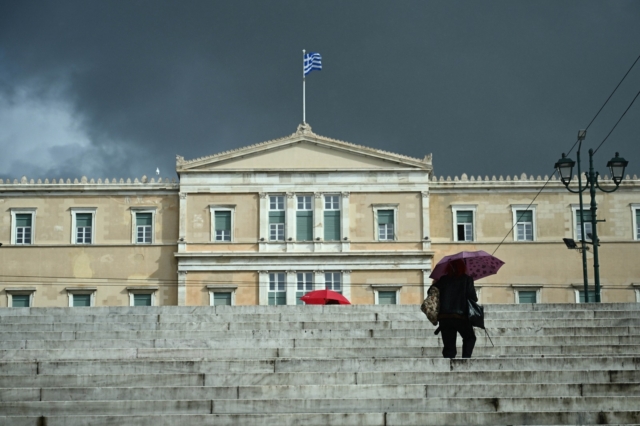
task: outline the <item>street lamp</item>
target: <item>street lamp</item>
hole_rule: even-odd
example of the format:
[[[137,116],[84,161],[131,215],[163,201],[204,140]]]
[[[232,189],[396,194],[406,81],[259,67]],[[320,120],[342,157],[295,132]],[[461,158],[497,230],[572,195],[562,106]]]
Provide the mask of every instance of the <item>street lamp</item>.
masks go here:
[[[593,247],[594,265],[595,302],[601,303],[599,271],[599,264],[598,249],[599,243],[596,226],[598,221],[596,217],[597,204],[595,200],[597,188],[606,193],[610,193],[616,191],[623,180],[624,172],[628,162],[616,152],[615,157],[610,160],[607,164],[616,188],[610,190],[606,190],[599,185],[598,181],[599,173],[594,171],[593,164],[593,150],[589,149],[589,171],[585,173],[586,179],[586,185],[582,189],[580,154],[581,145],[586,136],[586,130],[580,130],[578,133],[578,140],[579,144],[577,152],[578,178],[578,191],[573,190],[569,187],[572,177],[572,172],[575,162],[569,158],[563,153],[561,159],[556,162],[555,167],[558,171],[562,182],[570,192],[579,194],[581,237],[583,269],[583,276],[585,295],[585,302],[589,303],[588,288],[588,282],[585,241],[584,210],[583,205],[582,192],[588,188],[590,193],[591,200],[590,205],[592,232],[591,239]]]

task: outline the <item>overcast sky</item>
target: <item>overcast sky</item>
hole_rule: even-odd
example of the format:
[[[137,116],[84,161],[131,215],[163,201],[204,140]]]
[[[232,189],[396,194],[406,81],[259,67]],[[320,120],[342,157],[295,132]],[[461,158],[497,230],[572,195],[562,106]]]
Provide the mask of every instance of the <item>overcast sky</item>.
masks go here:
[[[323,54],[323,70],[307,77],[307,121],[317,134],[420,158],[433,152],[435,175],[549,175],[562,152],[568,150],[640,53],[640,1],[326,1],[192,1],[74,1],[0,0],[0,178],[135,177],[155,175],[156,166],[164,177],[175,177],[175,154],[189,159],[289,135],[302,121],[302,48]],[[630,163],[629,172],[640,174],[640,99],[596,155],[596,168],[604,173],[606,161],[618,150]],[[598,145],[640,89],[639,62],[588,132],[584,150]]]

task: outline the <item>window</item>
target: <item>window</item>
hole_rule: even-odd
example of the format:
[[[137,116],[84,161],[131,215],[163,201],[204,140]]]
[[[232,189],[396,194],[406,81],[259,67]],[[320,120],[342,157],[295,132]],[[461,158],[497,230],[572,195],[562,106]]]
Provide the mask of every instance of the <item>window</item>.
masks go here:
[[[582,241],[582,234],[580,214],[580,210],[579,206],[572,206],[574,217],[575,230],[574,234],[574,238],[578,241]],[[583,216],[585,221],[584,225],[586,237],[585,241],[589,241],[592,239],[588,236],[592,233],[592,225],[591,221],[592,219],[592,215],[590,210],[585,208],[583,211]]]
[[[518,299],[518,303],[520,304],[533,303],[537,303],[537,293],[536,291],[526,290],[522,290],[517,292]]]
[[[515,241],[535,241],[535,213],[536,207],[535,205],[529,206],[516,206],[512,205],[513,222],[514,226],[513,232]]]
[[[150,244],[152,241],[152,213],[136,213],[136,242],[140,244]]]
[[[633,239],[640,242],[640,204],[631,204],[632,221],[632,225],[633,229],[632,228]]]
[[[456,230],[457,232],[456,241],[473,241],[473,211],[456,211]]]
[[[325,195],[324,212],[324,237],[325,241],[336,241],[340,240],[341,229],[340,216],[340,195]]]
[[[325,287],[326,289],[334,291],[338,293],[342,293],[342,276],[341,272],[325,272]]]
[[[296,304],[299,305],[305,304],[300,299],[303,295],[313,290],[314,285],[313,284],[313,272],[297,272],[297,281]]]
[[[269,199],[269,241],[285,241],[285,207],[284,196],[270,196]]]
[[[285,273],[269,273],[269,280],[268,303],[270,305],[286,305],[286,294]]]
[[[11,243],[17,245],[33,245],[34,227],[36,209],[27,209],[21,208],[19,209],[11,209],[12,222],[11,233]]]
[[[127,288],[129,295],[129,306],[155,306],[156,292],[159,287],[157,286],[132,286]]]
[[[67,288],[66,290],[68,294],[70,307],[88,307],[95,306],[95,298],[96,288],[79,287],[77,288]]]
[[[210,306],[231,306],[235,305],[235,293],[238,286],[212,285],[207,286],[209,293],[209,302]]]
[[[393,305],[397,304],[396,295],[396,291],[378,291],[378,304],[382,305],[387,304],[393,304]]]
[[[588,291],[589,303],[595,303],[596,299],[596,297],[595,290],[590,290]],[[584,290],[580,290],[582,291],[577,291],[578,295],[578,298],[577,303],[585,303],[585,294]],[[602,289],[601,291],[601,298],[602,296]]]
[[[217,242],[230,242],[234,240],[233,230],[234,226],[235,205],[210,205],[211,223],[211,229],[212,241]]]
[[[7,307],[11,308],[12,307],[16,308],[25,307],[32,307],[35,292],[35,288],[22,288],[19,287],[15,288],[4,288],[7,295]]]
[[[403,285],[395,284],[374,284],[370,286],[374,289],[374,304],[378,305],[393,304],[400,304],[400,291]]]
[[[152,306],[152,295],[150,294],[134,294],[133,297],[133,306]]]
[[[313,240],[313,221],[312,198],[311,196],[297,196],[296,226],[296,241],[309,241]]]
[[[72,227],[73,231],[72,236],[72,244],[94,244],[94,234],[93,230],[96,211],[96,208],[71,208],[72,218]]]
[[[380,241],[393,240],[395,239],[394,230],[394,210],[378,210],[378,237]]]

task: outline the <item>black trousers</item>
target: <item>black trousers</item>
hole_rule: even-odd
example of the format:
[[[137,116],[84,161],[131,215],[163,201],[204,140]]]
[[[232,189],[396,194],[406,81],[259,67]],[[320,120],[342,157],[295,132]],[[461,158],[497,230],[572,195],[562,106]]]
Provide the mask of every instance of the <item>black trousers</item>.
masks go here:
[[[457,353],[456,346],[457,333],[460,333],[463,340],[462,355],[463,358],[470,358],[472,354],[476,341],[476,337],[472,326],[467,319],[447,318],[439,320],[439,325],[441,330],[444,347],[442,353],[444,358],[455,358]]]

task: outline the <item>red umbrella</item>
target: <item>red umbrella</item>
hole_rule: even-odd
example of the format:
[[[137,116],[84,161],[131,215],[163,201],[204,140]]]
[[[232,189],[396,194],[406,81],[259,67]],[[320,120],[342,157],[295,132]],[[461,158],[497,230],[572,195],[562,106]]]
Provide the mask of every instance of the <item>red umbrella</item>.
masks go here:
[[[303,296],[300,299],[307,304],[314,305],[321,305],[334,304],[347,305],[351,303],[343,296],[341,294],[331,290],[325,289],[323,290],[318,290],[307,293]]]
[[[438,262],[430,275],[430,278],[437,279],[446,274],[447,268],[452,261],[460,259],[464,260],[467,268],[467,274],[475,280],[478,280],[490,275],[496,274],[504,263],[503,261],[495,257],[484,251],[479,251],[469,252],[465,251],[452,255],[446,256]]]

